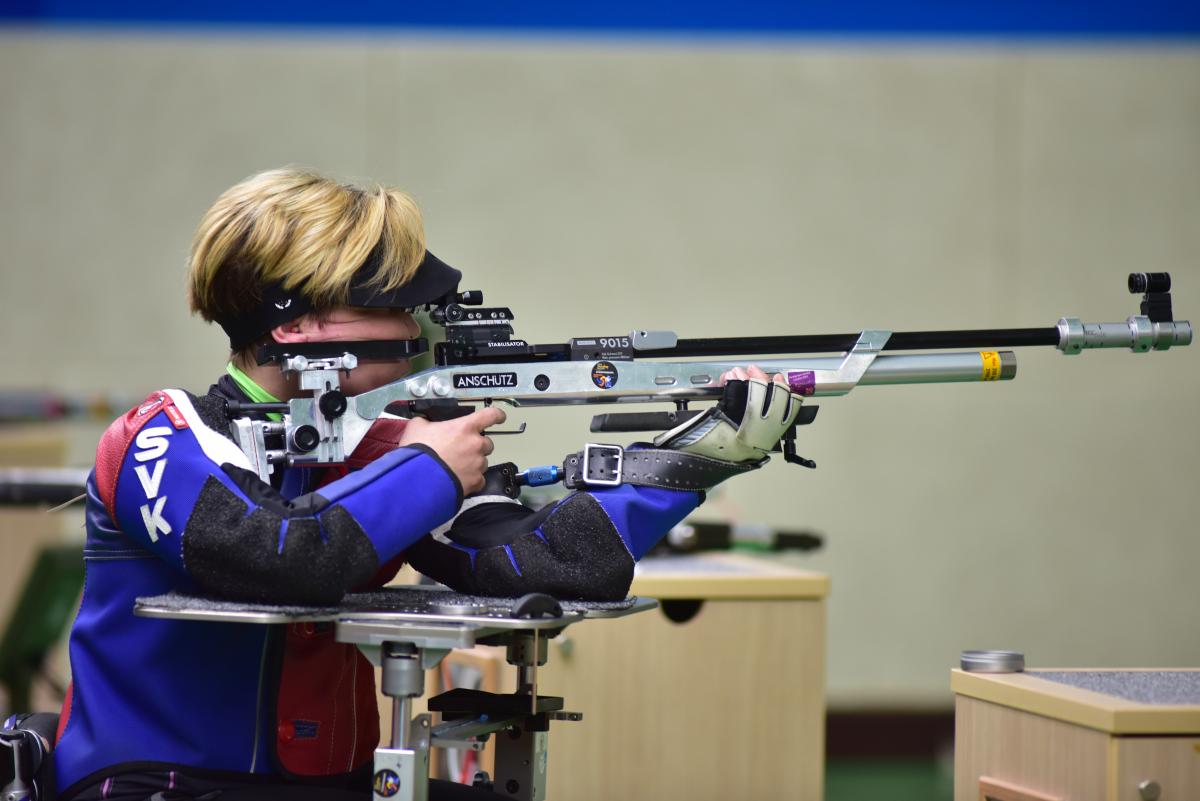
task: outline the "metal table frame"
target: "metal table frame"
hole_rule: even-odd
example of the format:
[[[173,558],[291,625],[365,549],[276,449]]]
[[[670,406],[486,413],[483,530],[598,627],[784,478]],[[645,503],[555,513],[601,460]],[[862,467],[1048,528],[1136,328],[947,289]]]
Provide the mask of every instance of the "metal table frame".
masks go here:
[[[537,694],[537,670],[548,661],[547,642],[567,627],[585,620],[622,617],[656,608],[656,600],[635,598],[629,607],[568,610],[555,617],[512,618],[508,599],[498,599],[495,607],[444,608],[436,613],[361,609],[341,610],[276,607],[197,599],[194,605],[161,602],[161,598],[138,598],[133,612],[139,616],[164,619],[269,625],[303,622],[333,622],[338,641],[357,645],[382,671],[381,691],[392,700],[392,726],[388,745],[376,748],[374,760],[373,797],[382,801],[427,801],[430,750],[434,747],[481,750],[491,734],[496,734],[495,774],[491,782],[493,791],[520,801],[545,801],[548,732],[550,720],[582,720],[582,714],[563,710],[563,699]],[[463,690],[445,692],[428,700],[431,711],[442,711],[443,721],[435,726],[430,712],[412,716],[412,702],[424,694],[424,671],[434,667],[453,649],[470,648],[477,644],[505,645],[507,661],[517,668],[516,692],[505,695]]]

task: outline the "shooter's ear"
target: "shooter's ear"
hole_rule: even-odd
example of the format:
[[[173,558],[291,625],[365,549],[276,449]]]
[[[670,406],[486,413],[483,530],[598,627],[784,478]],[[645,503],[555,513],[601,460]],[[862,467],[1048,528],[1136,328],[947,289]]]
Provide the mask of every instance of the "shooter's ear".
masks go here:
[[[275,343],[302,343],[313,341],[313,336],[320,328],[320,322],[315,315],[309,313],[301,316],[271,329],[270,334]]]

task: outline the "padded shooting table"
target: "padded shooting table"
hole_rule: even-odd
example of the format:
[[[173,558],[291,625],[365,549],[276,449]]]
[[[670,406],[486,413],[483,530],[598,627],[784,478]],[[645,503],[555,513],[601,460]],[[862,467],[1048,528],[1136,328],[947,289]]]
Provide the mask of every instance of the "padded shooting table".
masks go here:
[[[507,732],[498,738],[494,791],[525,801],[545,799],[547,767],[546,741],[550,720],[581,720],[582,714],[564,711],[562,698],[537,695],[537,669],[547,661],[547,642],[572,625],[587,620],[622,617],[655,608],[656,601],[633,597],[617,602],[555,602],[546,596],[526,596],[522,599],[488,598],[423,587],[390,587],[370,593],[350,594],[336,607],[281,606],[223,601],[175,593],[137,599],[133,612],[139,616],[180,620],[269,625],[308,622],[332,622],[337,641],[356,644],[382,669],[382,690],[393,702],[390,746],[375,751],[374,798],[398,801],[424,801],[427,797],[430,747],[480,750],[491,733]],[[517,691],[510,694],[457,690],[429,698],[429,710],[442,712],[442,722],[434,725],[431,714],[412,715],[412,701],[424,694],[424,671],[435,666],[453,649],[470,648],[477,644],[504,645],[508,662],[517,668]]]

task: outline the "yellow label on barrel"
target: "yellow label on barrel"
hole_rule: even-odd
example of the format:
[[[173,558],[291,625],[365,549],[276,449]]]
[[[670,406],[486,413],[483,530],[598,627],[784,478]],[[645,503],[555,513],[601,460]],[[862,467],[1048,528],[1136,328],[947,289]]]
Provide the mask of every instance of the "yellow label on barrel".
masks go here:
[[[982,381],[992,381],[999,380],[1001,373],[1001,361],[999,352],[981,352],[980,354],[982,361]]]

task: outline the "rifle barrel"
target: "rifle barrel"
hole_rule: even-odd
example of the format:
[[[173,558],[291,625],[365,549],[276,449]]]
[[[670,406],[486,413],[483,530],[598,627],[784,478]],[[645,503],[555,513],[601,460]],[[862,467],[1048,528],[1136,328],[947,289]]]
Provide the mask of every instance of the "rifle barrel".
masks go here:
[[[847,352],[852,348],[861,334],[846,334],[682,339],[672,348],[636,351],[637,358],[790,354]],[[1059,346],[1060,334],[1056,327],[1028,328],[898,332],[892,334],[882,350],[918,350],[952,348],[1000,349],[1027,346]]]

